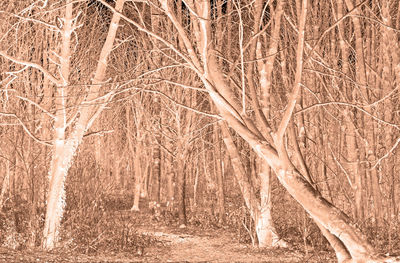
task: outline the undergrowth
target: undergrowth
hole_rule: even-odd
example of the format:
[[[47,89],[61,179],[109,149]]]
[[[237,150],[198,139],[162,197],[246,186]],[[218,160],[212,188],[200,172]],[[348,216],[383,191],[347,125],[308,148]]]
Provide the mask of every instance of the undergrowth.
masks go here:
[[[133,203],[132,194],[113,195],[116,191],[115,187],[93,175],[96,167],[74,168],[66,183],[66,205],[61,229],[59,247],[77,253],[88,254],[105,253],[109,252],[116,253],[124,252],[137,253],[149,247],[164,245],[154,237],[142,234],[138,230],[140,226],[151,226],[155,228],[161,225],[168,226],[178,225],[176,211],[152,201],[142,200],[140,213],[128,211]],[[273,200],[273,218],[278,234],[293,247],[306,252],[310,250],[319,251],[330,250],[330,246],[310,218],[296,202],[285,197],[285,193],[280,192],[273,195],[281,197]],[[44,206],[40,206],[33,216],[28,202],[16,197],[6,201],[0,213],[0,246],[12,249],[23,249],[31,247],[39,247],[42,236],[44,220]],[[218,221],[218,215],[213,213],[213,209],[201,209],[201,205],[193,211],[188,209],[187,213],[188,225],[201,231],[220,228],[236,233],[238,243],[257,244],[254,225],[240,195],[225,199],[225,213],[224,222]],[[391,253],[400,252],[400,227],[395,220],[381,227],[377,227],[373,222],[365,221],[360,227],[374,246],[379,250]],[[32,220],[36,220],[36,224],[32,224]],[[32,230],[32,225],[38,226]]]

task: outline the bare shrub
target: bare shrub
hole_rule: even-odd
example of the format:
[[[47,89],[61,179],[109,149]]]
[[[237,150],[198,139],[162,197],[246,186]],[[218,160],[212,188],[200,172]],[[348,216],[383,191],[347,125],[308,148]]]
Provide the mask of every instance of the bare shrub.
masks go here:
[[[128,207],[128,201],[125,205],[121,199],[116,200],[109,197],[109,193],[113,191],[113,186],[107,180],[103,180],[95,173],[98,168],[94,164],[90,169],[86,166],[85,170],[81,167],[76,168],[69,178],[67,185],[66,199],[67,205],[62,224],[61,243],[64,247],[80,253],[91,254],[99,252],[128,252],[133,253],[158,241],[150,237],[143,235],[137,232],[138,218],[133,217],[134,214],[123,214],[124,210],[119,210],[118,208]],[[84,172],[88,168],[91,172]]]

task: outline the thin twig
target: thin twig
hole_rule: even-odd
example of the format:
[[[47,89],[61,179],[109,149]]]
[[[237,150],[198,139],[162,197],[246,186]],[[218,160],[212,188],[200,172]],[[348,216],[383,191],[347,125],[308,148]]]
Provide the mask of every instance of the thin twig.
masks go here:
[[[17,120],[29,136],[35,141],[43,145],[47,146],[51,146],[53,145],[45,141],[41,140],[31,133],[30,131],[23,122],[16,114],[12,113],[0,112],[0,115],[8,117],[12,117],[16,119],[18,119]]]
[[[56,116],[45,109],[35,102],[25,97],[22,97],[17,95],[16,98],[18,98],[22,100],[26,101],[31,104],[35,106],[45,113],[50,117],[54,119],[55,117],[56,119]]]
[[[394,149],[397,147],[400,142],[400,137],[399,137],[396,142],[388,152],[378,160],[377,161],[370,169],[371,170],[375,169],[377,165],[379,165],[382,160],[388,157],[389,157],[390,154],[393,153]]]
[[[288,104],[277,131],[277,138],[281,141],[283,137],[293,113],[300,91],[302,74],[303,68],[303,59],[305,36],[305,26],[307,14],[307,0],[302,0],[302,7],[300,19],[298,38],[298,44],[296,54],[296,71],[294,84],[293,91],[290,97]]]
[[[59,80],[48,71],[45,69],[40,65],[36,63],[25,61],[18,59],[8,55],[5,51],[1,51],[0,49],[0,55],[7,59],[19,64],[35,68],[39,70],[41,72],[51,81],[58,86],[63,84],[62,83],[60,80]]]

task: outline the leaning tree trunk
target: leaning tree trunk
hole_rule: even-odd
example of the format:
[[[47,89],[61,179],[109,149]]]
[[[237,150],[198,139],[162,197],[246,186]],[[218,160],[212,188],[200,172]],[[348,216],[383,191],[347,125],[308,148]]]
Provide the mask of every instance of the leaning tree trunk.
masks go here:
[[[241,107],[236,107],[227,101],[225,94],[232,94],[223,74],[217,65],[216,60],[216,55],[211,40],[210,5],[207,1],[196,2],[196,6],[199,14],[200,34],[202,37],[200,45],[201,55],[201,59],[204,64],[204,73],[200,76],[222,116],[235,131],[250,144],[257,154],[269,164],[277,176],[280,182],[288,191],[303,207],[312,217],[315,221],[321,225],[341,240],[348,250],[354,262],[380,260],[384,260],[375,256],[375,251],[361,232],[355,227],[351,223],[347,216],[321,196],[293,165],[287,154],[283,138],[294,109],[299,92],[302,72],[305,21],[307,8],[307,0],[303,0],[299,29],[299,41],[297,51],[297,58],[296,73],[293,92],[290,98],[281,122],[277,131],[273,136],[273,142],[276,149],[260,135],[253,132],[247,123],[250,122],[243,118],[237,110]],[[164,4],[164,8],[168,6]]]

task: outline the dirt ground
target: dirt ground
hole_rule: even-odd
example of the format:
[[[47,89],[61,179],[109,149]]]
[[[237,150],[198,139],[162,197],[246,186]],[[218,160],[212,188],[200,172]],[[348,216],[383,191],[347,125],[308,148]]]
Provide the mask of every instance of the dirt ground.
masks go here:
[[[303,253],[294,249],[273,249],[273,250],[253,248],[251,245],[241,244],[234,238],[234,234],[230,233],[225,230],[216,230],[200,231],[189,227],[182,229],[175,227],[165,227],[160,226],[155,229],[154,226],[146,227],[142,227],[137,231],[144,235],[150,235],[158,240],[157,244],[144,248],[140,248],[130,253],[106,254],[98,253],[92,256],[77,254],[72,251],[64,250],[59,249],[50,253],[46,253],[42,251],[20,251],[0,248],[0,262],[7,262],[11,263],[22,262],[44,262],[48,263],[55,262],[146,262],[336,262],[332,254],[320,252],[306,255]]]
[[[143,209],[139,212],[132,212],[123,208],[112,211],[105,216],[106,221],[113,222],[112,219],[118,218],[125,222],[136,222],[131,225],[137,235],[153,241],[143,248],[138,246],[127,252],[103,252],[99,250],[92,254],[82,254],[78,252],[79,247],[72,247],[65,245],[50,252],[45,252],[38,249],[34,250],[25,249],[21,250],[15,250],[0,246],[0,263],[23,263],[27,262],[48,263],[70,262],[72,263],[85,262],[89,263],[102,262],[126,263],[131,262],[305,262],[337,262],[333,253],[329,252],[312,251],[307,254],[298,247],[294,247],[289,244],[289,248],[273,249],[258,249],[249,244],[243,244],[234,229],[205,227],[194,226],[190,225],[184,228],[180,228],[174,223],[167,223],[161,220],[155,220],[154,213],[142,203]],[[116,244],[108,244],[114,246]]]

